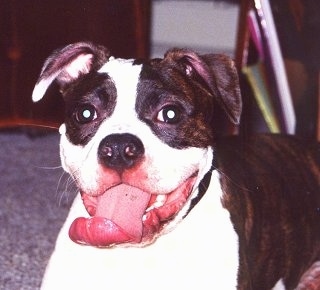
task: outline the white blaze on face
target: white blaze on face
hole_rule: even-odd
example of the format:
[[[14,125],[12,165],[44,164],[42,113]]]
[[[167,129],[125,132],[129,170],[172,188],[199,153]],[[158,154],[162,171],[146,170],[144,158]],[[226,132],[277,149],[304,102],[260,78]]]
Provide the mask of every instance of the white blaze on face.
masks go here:
[[[98,72],[107,73],[111,77],[115,84],[117,92],[117,98],[115,110],[114,112],[108,121],[108,127],[114,126],[116,130],[126,130],[125,126],[132,122],[137,121],[137,117],[135,109],[136,97],[137,91],[137,87],[142,66],[143,65],[133,65],[134,60],[118,59],[111,58]],[[118,131],[117,133],[122,133]]]
[[[145,156],[142,162],[134,173],[139,180],[132,181],[133,177],[128,177],[130,183],[152,193],[166,194],[174,190],[184,181],[193,174],[199,171],[201,175],[209,169],[212,159],[212,155],[211,148],[192,148],[178,149],[171,147],[158,138],[146,123],[140,120],[137,115],[135,108],[137,97],[137,88],[142,65],[133,65],[133,60],[127,60],[111,58],[99,71],[99,72],[108,74],[114,82],[117,92],[117,96],[115,108],[111,116],[102,122],[95,135],[85,146],[77,146],[71,143],[66,137],[64,132],[62,132],[61,143],[61,156],[63,167],[77,180],[80,187],[85,191],[98,193],[102,193],[108,185],[109,180],[113,178],[111,170],[107,170],[98,163],[97,154],[98,148],[102,139],[111,134],[117,134],[128,133],[136,136],[142,141],[145,151]]]

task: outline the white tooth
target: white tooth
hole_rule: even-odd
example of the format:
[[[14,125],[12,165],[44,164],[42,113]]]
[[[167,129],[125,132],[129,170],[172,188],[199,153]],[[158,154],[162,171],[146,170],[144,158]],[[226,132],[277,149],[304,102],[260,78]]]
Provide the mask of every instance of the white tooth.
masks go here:
[[[156,208],[161,206],[164,205],[165,202],[167,198],[167,195],[158,195],[155,202],[153,206]]]
[[[165,203],[167,199],[167,195],[157,195],[157,197],[154,203],[148,208],[147,208],[146,212],[147,212],[155,208],[158,208],[165,204]]]

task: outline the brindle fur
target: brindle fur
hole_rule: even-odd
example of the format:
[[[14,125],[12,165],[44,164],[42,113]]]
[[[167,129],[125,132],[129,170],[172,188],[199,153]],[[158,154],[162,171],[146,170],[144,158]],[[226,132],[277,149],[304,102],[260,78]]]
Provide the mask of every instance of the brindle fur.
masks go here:
[[[221,173],[221,181],[224,193],[223,204],[230,212],[235,229],[239,236],[240,252],[240,258],[239,289],[247,290],[252,289],[271,289],[279,279],[283,278],[286,289],[294,289],[303,273],[316,261],[320,259],[320,145],[312,144],[292,137],[266,134],[247,138],[235,137],[225,138],[217,147],[217,166]]]

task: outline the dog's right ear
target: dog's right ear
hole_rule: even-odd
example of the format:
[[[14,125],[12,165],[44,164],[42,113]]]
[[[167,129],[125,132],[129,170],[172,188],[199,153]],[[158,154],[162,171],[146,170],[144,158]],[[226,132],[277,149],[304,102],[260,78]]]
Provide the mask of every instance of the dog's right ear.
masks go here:
[[[88,42],[79,42],[77,43],[71,44],[61,49],[54,51],[45,62],[38,80],[33,91],[32,100],[36,102],[42,99],[48,88],[53,81],[56,79],[62,92],[68,84],[77,79],[81,75],[86,74],[92,71],[100,69],[104,63],[108,60],[110,56],[109,52],[105,47]]]

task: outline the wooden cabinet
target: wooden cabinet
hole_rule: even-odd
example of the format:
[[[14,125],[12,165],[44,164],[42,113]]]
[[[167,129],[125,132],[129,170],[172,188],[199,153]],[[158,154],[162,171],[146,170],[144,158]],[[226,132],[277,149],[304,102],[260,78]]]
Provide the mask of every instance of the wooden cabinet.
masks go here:
[[[78,41],[88,40],[107,46],[115,56],[128,58],[133,57],[149,57],[150,0],[7,0],[0,2],[0,127],[14,126],[24,124],[30,124],[52,126],[56,127],[62,122],[64,110],[62,101],[60,96],[50,96],[58,94],[56,90],[49,90],[49,96],[39,103],[33,104],[31,100],[31,93],[45,59],[54,49]]]

